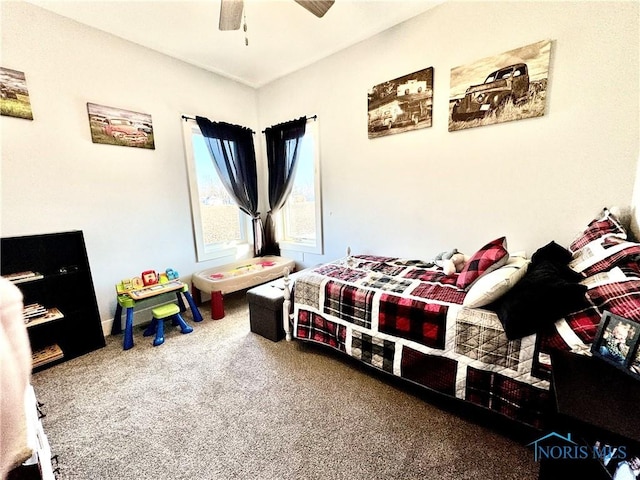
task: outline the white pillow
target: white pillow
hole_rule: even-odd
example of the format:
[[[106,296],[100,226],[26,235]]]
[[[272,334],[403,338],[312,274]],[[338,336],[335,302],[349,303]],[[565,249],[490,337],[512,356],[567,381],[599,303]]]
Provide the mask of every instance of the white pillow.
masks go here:
[[[523,277],[527,270],[530,261],[524,257],[520,256],[511,256],[505,265],[479,278],[471,287],[467,293],[463,301],[463,306],[474,308],[481,307],[489,304],[496,300],[509,290]]]

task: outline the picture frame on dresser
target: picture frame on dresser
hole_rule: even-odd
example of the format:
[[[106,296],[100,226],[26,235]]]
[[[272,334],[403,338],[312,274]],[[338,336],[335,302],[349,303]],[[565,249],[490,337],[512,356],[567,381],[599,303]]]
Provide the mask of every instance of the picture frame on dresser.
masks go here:
[[[591,349],[592,355],[599,358],[640,378],[640,361],[638,349],[640,336],[640,324],[631,320],[615,314],[609,311],[604,311],[593,343]]]
[[[640,341],[637,341],[635,345],[635,350],[632,354],[628,367],[629,372],[639,380],[640,380]]]

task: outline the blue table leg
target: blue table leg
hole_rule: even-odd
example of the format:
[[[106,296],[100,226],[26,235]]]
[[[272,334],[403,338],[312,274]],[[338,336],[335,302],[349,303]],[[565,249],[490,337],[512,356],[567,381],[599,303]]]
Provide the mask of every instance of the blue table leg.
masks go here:
[[[164,343],[165,339],[164,338],[164,319],[158,319],[157,326],[156,335],[154,340],[153,343],[154,346],[158,346]]]
[[[126,314],[126,320],[124,340],[123,349],[128,350],[134,346],[133,335],[133,307],[128,307]]]
[[[183,291],[184,295],[188,302],[190,306],[191,312],[192,310],[193,320],[196,322],[200,322],[203,320],[202,316],[191,295],[188,291]]]
[[[111,331],[111,335],[113,335],[120,334],[122,330],[121,319],[122,311],[122,307],[118,302],[116,309],[116,311],[114,317]]]

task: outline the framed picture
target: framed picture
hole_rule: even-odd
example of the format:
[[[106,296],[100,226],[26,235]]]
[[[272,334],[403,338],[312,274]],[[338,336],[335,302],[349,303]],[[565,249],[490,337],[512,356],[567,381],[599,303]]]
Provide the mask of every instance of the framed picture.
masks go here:
[[[628,471],[640,470],[640,449],[634,446],[626,445],[622,447],[618,445],[614,445],[601,441],[595,441],[592,449],[593,457],[598,459],[604,469],[608,474],[608,478],[616,479],[623,478],[633,478],[628,476]],[[636,479],[640,477],[636,476]]]
[[[450,79],[449,122],[448,131],[453,131],[542,116],[545,110],[550,58],[551,40],[544,40],[539,42],[478,60],[452,69]]]
[[[638,357],[638,340],[640,336],[640,324],[605,310],[602,316],[595,339],[590,350],[594,356],[599,357],[609,363],[633,373],[640,376],[640,370],[635,370],[636,368],[640,369],[640,360]]]
[[[153,127],[150,114],[140,113],[91,103],[87,103],[87,108],[91,133],[92,143],[98,143],[142,148],[155,149]]]
[[[33,120],[33,115],[24,72],[0,67],[0,114],[24,119]]]
[[[639,378],[640,378],[640,341],[636,343],[635,350],[632,355],[630,362],[628,366],[629,372]]]
[[[368,138],[370,139],[432,126],[433,82],[433,66],[404,76],[375,85],[368,91]]]

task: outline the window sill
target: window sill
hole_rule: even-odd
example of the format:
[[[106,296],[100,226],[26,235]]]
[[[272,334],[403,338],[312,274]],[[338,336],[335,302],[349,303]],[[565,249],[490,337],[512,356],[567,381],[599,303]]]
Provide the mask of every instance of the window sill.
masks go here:
[[[323,254],[323,249],[322,245],[313,244],[309,243],[280,241],[279,244],[281,250],[289,250],[299,252],[316,254],[321,255]]]

